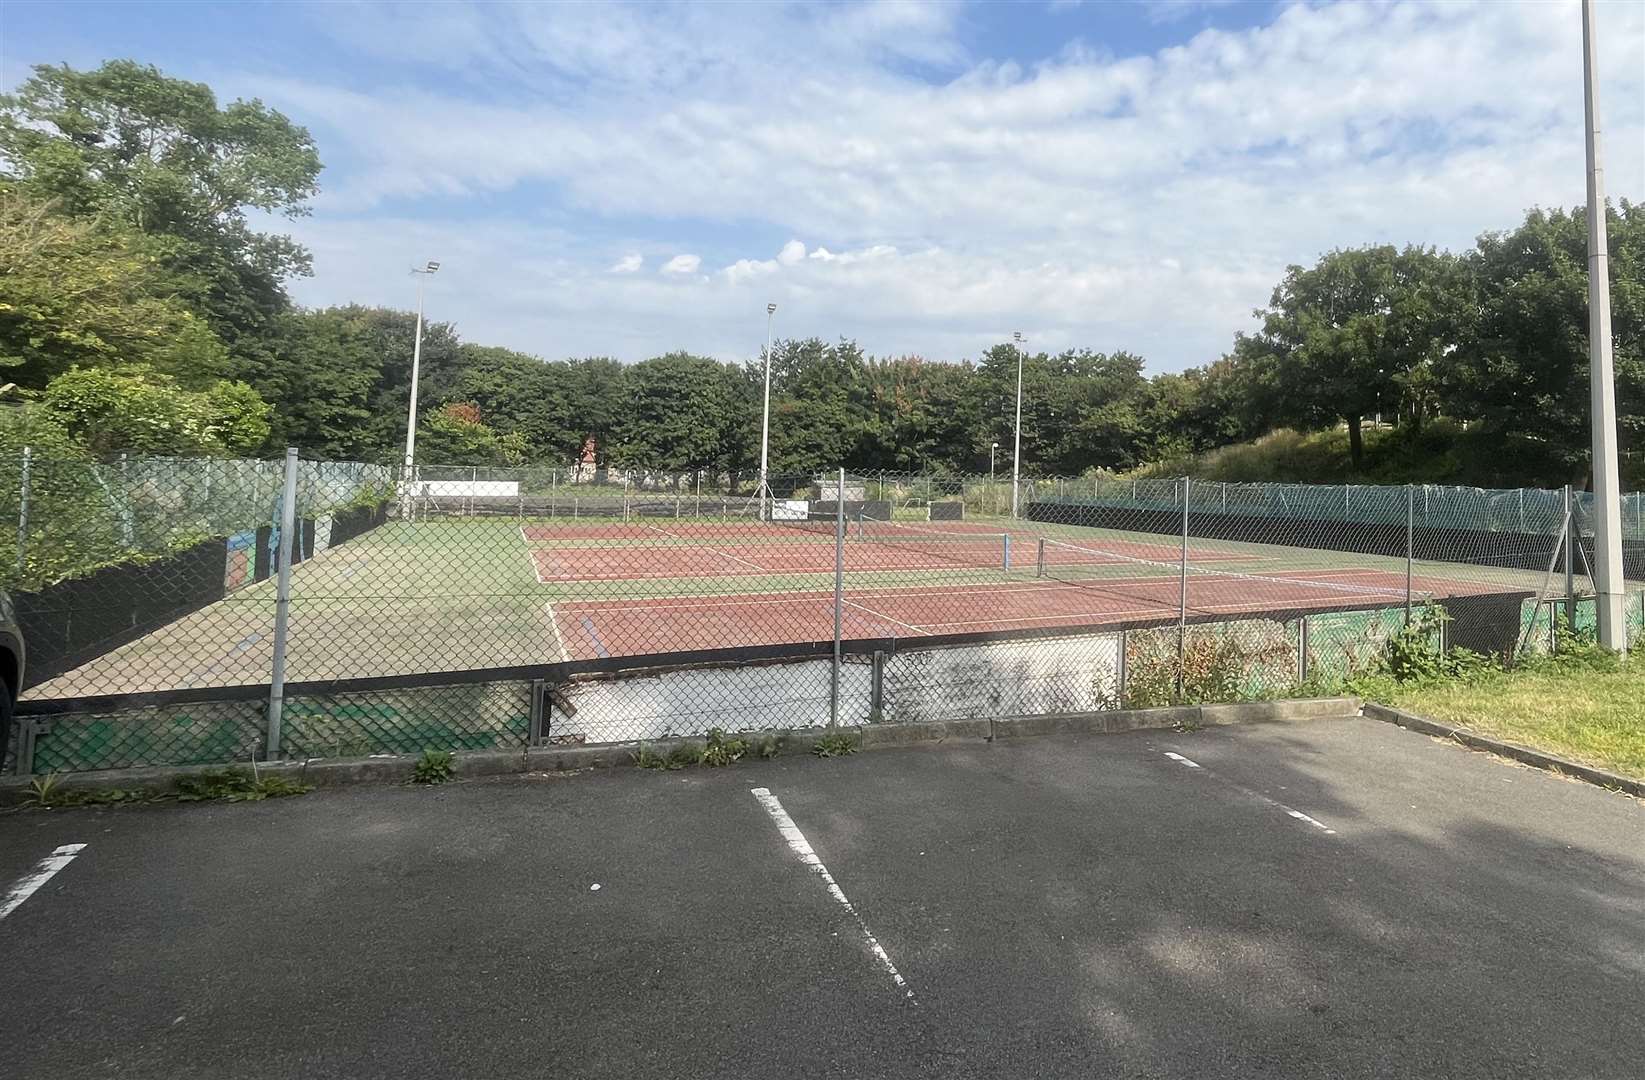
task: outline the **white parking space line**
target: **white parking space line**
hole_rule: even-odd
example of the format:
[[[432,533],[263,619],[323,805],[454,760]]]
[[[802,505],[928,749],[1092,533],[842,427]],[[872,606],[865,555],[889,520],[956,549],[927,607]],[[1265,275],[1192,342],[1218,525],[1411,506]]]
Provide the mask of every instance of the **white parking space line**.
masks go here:
[[[1229,780],[1217,774],[1182,755],[1169,751],[1162,751],[1163,755],[1185,766],[1199,771],[1223,784],[1281,810],[1292,818],[1303,822],[1329,835],[1336,835],[1335,830],[1309,815],[1261,793]]]
[[[0,919],[4,919],[20,906],[55,875],[71,863],[74,859],[87,845],[76,843],[59,846],[50,856],[41,860],[32,872],[18,880],[0,903]]]
[[[867,945],[882,967],[908,999],[913,1000],[914,994],[870,929],[786,811],[777,797],[765,788],[752,788],[751,792],[771,817],[790,848],[799,859],[822,879],[830,895],[848,911],[856,921]]]

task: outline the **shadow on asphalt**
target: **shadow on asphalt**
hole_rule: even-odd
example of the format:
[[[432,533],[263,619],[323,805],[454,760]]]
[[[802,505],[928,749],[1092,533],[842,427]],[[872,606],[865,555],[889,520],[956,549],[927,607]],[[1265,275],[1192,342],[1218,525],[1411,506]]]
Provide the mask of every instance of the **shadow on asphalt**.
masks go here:
[[[236,1076],[1161,1076],[1634,1076],[1645,1049],[1645,809],[1638,803],[1367,721],[1038,739],[864,754],[842,761],[783,759],[720,770],[482,781],[437,790],[348,790],[282,803],[17,815],[0,820],[1,871],[70,839],[90,843],[84,858],[0,926],[0,972],[26,991],[0,1012],[0,1041],[14,1075],[220,1076],[229,1061]],[[856,924],[793,857],[747,789],[772,789],[916,992],[906,1003],[868,953]],[[1336,830],[1329,835],[1285,814],[1288,805]]]

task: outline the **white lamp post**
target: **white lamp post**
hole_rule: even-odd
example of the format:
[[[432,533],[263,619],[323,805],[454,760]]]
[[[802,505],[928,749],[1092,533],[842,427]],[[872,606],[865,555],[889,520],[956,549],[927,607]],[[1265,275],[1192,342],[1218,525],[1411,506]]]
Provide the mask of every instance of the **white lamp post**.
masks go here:
[[[411,271],[418,279],[417,310],[413,359],[411,371],[407,434],[405,444],[403,506],[407,512],[411,507],[420,367],[420,352],[423,321],[424,280],[438,271],[440,263],[431,260],[422,268],[415,268]]]
[[[996,457],[999,446],[999,442],[995,441],[991,443],[990,456],[990,480],[991,486],[994,481],[996,468]]]
[[[778,306],[774,303],[767,303],[768,319],[766,344],[764,356],[764,391],[759,479],[759,487],[756,494],[760,501],[761,520],[769,519],[768,448],[770,409],[772,319]]]
[[[1620,522],[1620,500],[1605,206],[1597,92],[1596,20],[1592,0],[1582,0],[1586,130],[1591,420],[1595,544],[1594,575],[1598,639],[1603,647],[1621,652],[1627,648],[1624,609],[1625,591]]]
[[[1016,347],[1018,363],[1017,368],[1017,385],[1013,461],[1013,481],[1011,515],[1015,519],[1018,515],[1018,508],[1020,477],[1020,448],[1024,345],[1024,339],[1021,332],[1013,332],[1013,339]]]

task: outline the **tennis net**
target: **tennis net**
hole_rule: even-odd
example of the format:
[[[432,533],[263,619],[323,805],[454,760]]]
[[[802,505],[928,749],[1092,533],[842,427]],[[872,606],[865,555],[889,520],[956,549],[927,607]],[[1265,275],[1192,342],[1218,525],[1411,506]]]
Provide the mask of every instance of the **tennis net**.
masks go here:
[[[896,522],[859,517],[854,524],[854,535],[860,541],[890,545],[915,551],[966,566],[1011,570],[1011,535],[1005,532],[978,532],[919,527]]]
[[[1036,576],[1085,587],[1144,594],[1153,603],[1174,608],[1186,601],[1188,609],[1206,612],[1264,608],[1339,608],[1363,605],[1382,607],[1424,602],[1433,596],[1413,588],[1409,579],[1401,583],[1393,573],[1354,570],[1367,579],[1355,582],[1298,576],[1250,573],[1211,568],[1188,562],[1148,559],[1108,549],[1045,537],[1038,540]]]

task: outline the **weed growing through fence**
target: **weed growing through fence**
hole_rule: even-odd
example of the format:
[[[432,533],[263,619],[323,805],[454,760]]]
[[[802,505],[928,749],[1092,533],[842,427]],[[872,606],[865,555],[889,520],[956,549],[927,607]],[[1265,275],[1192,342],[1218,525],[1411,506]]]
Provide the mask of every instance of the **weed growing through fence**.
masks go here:
[[[744,756],[749,748],[746,740],[736,737],[728,737],[722,729],[713,727],[708,734],[706,746],[701,753],[700,764],[712,767],[720,767],[732,764]]]
[[[1229,634],[1191,632],[1183,650],[1179,696],[1177,636],[1175,629],[1150,632],[1135,632],[1128,637],[1127,672],[1123,708],[1146,708],[1182,704],[1221,703],[1252,699],[1266,694],[1263,676],[1269,669],[1294,664],[1293,645],[1266,637],[1252,640]]]
[[[303,785],[279,775],[259,775],[240,769],[229,768],[180,777],[175,781],[176,797],[179,802],[213,801],[245,802],[304,794],[312,790],[312,786]]]
[[[818,757],[831,758],[855,753],[860,748],[860,737],[855,733],[835,730],[824,734],[812,745],[812,753]]]
[[[455,777],[455,756],[449,751],[425,750],[418,759],[413,768],[412,782],[419,784],[441,784],[449,781]]]
[[[667,768],[668,761],[667,757],[652,750],[648,744],[642,742],[636,749],[630,752],[630,760],[637,768],[661,770]]]
[[[194,802],[211,801],[244,802],[306,794],[314,788],[278,775],[263,775],[231,768],[182,776],[175,780],[171,789],[164,791],[120,788],[66,789],[62,787],[61,775],[55,773],[32,780],[23,805],[41,809],[104,806],[164,802]]]

